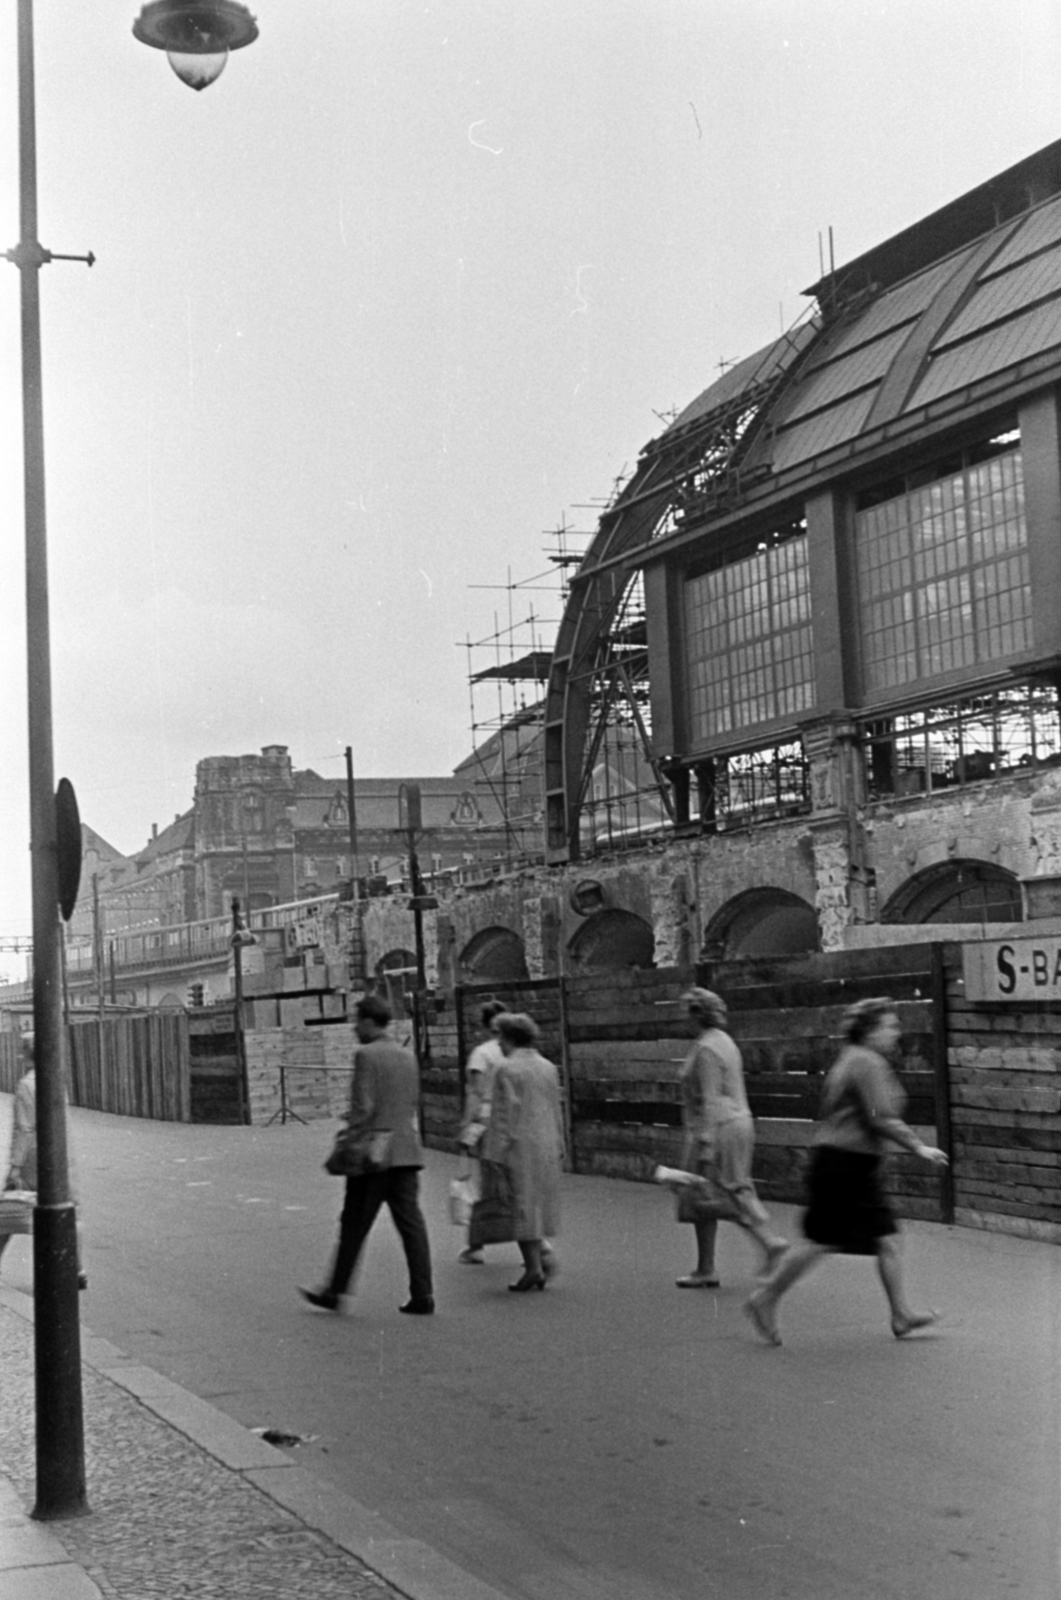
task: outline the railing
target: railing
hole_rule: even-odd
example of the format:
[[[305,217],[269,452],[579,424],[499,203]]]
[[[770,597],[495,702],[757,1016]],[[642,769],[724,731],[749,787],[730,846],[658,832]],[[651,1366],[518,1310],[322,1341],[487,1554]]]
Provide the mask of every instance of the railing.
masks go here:
[[[194,922],[119,933],[105,937],[107,965],[112,961],[116,970],[123,971],[185,966],[196,961],[227,957],[231,947],[232,923],[230,915],[225,915]],[[266,930],[300,924],[338,903],[338,894],[330,894],[312,899],[257,909],[250,913],[248,920],[252,930]],[[66,953],[67,972],[72,978],[94,972],[95,960],[91,943],[68,946]]]

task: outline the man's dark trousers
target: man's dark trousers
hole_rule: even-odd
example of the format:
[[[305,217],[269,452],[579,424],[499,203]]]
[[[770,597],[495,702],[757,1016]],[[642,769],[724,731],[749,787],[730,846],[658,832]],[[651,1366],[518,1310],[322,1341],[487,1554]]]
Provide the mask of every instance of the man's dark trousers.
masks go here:
[[[381,1172],[346,1178],[345,1200],[340,1222],[339,1242],[327,1292],[339,1295],[345,1294],[367,1236],[382,1205],[387,1204],[402,1241],[409,1273],[411,1299],[418,1302],[430,1299],[433,1293],[428,1236],[418,1197],[420,1168],[416,1167],[392,1167]]]

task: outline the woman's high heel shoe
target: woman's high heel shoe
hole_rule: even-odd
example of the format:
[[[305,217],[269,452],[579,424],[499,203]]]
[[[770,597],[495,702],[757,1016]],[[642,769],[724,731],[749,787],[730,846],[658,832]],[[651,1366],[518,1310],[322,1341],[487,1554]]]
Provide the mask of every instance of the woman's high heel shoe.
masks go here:
[[[546,1277],[544,1272],[537,1273],[525,1272],[518,1281],[508,1286],[510,1292],[523,1293],[534,1289],[544,1290],[546,1286]]]

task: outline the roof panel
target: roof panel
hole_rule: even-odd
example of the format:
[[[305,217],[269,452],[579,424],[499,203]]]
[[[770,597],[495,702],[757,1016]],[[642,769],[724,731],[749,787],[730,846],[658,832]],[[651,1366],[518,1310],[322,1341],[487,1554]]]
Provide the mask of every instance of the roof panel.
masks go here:
[[[945,328],[936,348],[942,349],[1048,295],[1061,293],[1061,248],[1054,248],[980,284],[972,297],[954,320]]]
[[[783,401],[779,421],[782,427],[809,413],[846,398],[884,375],[908,334],[908,327],[903,325],[868,345],[861,346],[845,357],[816,368],[805,378],[798,378],[787,403]]]
[[[860,394],[780,432],[775,443],[771,464],[774,474],[779,473],[796,464],[809,459],[856,436],[862,427],[876,394],[875,386]]]
[[[1047,303],[949,349],[933,358],[923,378],[907,402],[905,410],[909,411],[1055,346],[1061,345],[1061,298]]]
[[[991,275],[1014,265],[1036,251],[1061,240],[1061,198],[1055,197],[1030,214],[1009,242],[992,262],[989,269]]]
[[[899,325],[913,320],[926,309],[945,280],[962,264],[971,246],[929,268],[885,293],[867,307],[866,311],[842,333],[827,354],[834,356],[862,344]]]

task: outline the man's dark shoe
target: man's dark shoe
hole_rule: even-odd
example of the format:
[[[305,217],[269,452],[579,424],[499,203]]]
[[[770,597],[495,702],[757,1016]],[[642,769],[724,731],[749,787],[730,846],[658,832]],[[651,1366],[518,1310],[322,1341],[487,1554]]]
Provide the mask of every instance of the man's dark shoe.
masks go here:
[[[432,1315],[435,1310],[435,1303],[433,1298],[428,1297],[418,1299],[412,1298],[398,1308],[400,1312],[412,1315]]]
[[[299,1291],[305,1300],[315,1307],[334,1312],[339,1306],[339,1295],[325,1291],[314,1291],[300,1287]]]

